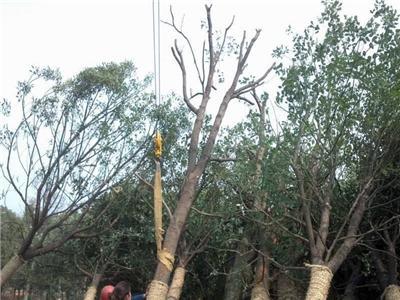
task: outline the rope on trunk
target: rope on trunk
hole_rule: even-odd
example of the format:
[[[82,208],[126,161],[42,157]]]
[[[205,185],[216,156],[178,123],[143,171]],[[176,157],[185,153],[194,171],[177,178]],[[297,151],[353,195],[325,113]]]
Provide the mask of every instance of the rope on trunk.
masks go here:
[[[311,268],[311,275],[310,284],[307,293],[306,300],[323,300],[327,299],[328,294],[331,280],[332,280],[333,274],[329,267],[323,265],[305,264],[305,266]]]
[[[162,247],[163,234],[162,215],[162,206],[163,202],[162,195],[161,169],[159,160],[155,160],[156,168],[154,186],[154,210],[155,232],[155,236],[157,248],[157,257],[160,262],[171,272],[173,270],[174,260],[174,256],[166,249]]]
[[[157,256],[159,261],[171,272],[172,272],[174,263],[174,257],[168,250],[164,248],[164,249],[158,251]]]
[[[157,248],[157,253],[161,251],[162,249],[163,230],[162,219],[162,201],[163,203],[162,194],[161,171],[160,163],[157,159],[155,162],[156,165],[156,169],[154,183],[154,211],[155,233],[155,237]]]

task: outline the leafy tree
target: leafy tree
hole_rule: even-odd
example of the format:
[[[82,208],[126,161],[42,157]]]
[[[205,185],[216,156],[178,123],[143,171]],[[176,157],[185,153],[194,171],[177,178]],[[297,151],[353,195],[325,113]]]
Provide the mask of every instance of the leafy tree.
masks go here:
[[[295,177],[296,195],[301,204],[303,221],[311,260],[311,278],[307,299],[315,298],[326,299],[332,277],[357,243],[359,227],[366,209],[373,202],[381,170],[391,161],[391,155],[400,151],[397,147],[393,149],[386,142],[387,133],[398,128],[399,110],[396,97],[391,97],[399,75],[398,70],[394,66],[399,63],[399,29],[397,28],[398,16],[394,10],[380,1],[376,2],[371,18],[364,26],[354,17],[344,17],[340,14],[341,4],[337,1],[327,1],[318,24],[312,23],[307,27],[302,35],[295,35],[293,41],[293,64],[285,67],[281,64],[278,69],[283,81],[279,99],[287,105],[289,122],[285,128],[285,139],[291,143],[292,150],[286,153]],[[343,186],[349,184],[355,188],[349,197],[344,197],[341,193]],[[281,47],[275,54],[283,54]]]
[[[21,120],[15,128],[2,128],[1,143],[7,154],[5,163],[2,167],[3,176],[13,188],[26,208],[30,226],[24,233],[15,256],[3,266],[1,274],[1,284],[7,281],[21,265],[34,257],[48,253],[62,246],[65,241],[77,237],[94,226],[96,221],[88,226],[81,225],[97,198],[138,168],[146,152],[149,121],[147,117],[151,101],[145,90],[149,82],[147,78],[141,82],[135,75],[135,68],[129,61],[119,64],[111,63],[84,70],[72,79],[63,82],[57,71],[33,68],[31,77],[28,81],[19,83],[18,100],[21,106]],[[43,88],[49,89],[41,94]]]

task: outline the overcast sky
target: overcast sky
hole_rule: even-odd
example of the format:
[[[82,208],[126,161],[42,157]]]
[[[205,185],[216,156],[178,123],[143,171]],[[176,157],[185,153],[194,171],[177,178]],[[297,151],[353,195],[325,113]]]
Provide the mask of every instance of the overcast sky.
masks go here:
[[[141,76],[153,72],[152,0],[34,0],[0,0],[0,41],[1,45],[0,86],[0,97],[15,101],[16,87],[17,81],[26,79],[29,75],[28,71],[31,65],[59,68],[65,78],[71,77],[84,68],[97,65],[103,62],[133,60]],[[256,76],[272,64],[271,52],[277,45],[289,43],[285,31],[290,24],[295,32],[303,30],[311,20],[315,20],[323,9],[320,0],[223,0],[215,1],[161,0],[161,20],[170,20],[169,8],[171,4],[176,18],[188,35],[194,38],[194,44],[201,45],[202,39],[200,25],[205,16],[204,3],[213,3],[212,13],[214,21],[214,28],[223,30],[234,14],[235,18],[232,34],[240,38],[243,30],[247,30],[249,37],[257,27],[263,30],[249,65]],[[180,74],[169,49],[175,36],[170,27],[161,24],[161,92],[165,94],[172,90],[180,91]],[[351,15],[356,14],[364,21],[373,5],[373,0],[343,0],[344,13]],[[17,211],[20,204],[9,198],[6,204]],[[391,0],[387,2],[400,10],[400,0]],[[232,110],[229,114],[229,122],[235,122],[236,111]],[[274,89],[275,82],[273,77],[266,88]]]

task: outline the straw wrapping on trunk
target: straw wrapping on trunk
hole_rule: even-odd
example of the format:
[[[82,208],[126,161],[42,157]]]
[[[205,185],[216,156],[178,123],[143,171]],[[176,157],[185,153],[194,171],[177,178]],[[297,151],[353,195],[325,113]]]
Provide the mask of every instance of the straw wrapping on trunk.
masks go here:
[[[333,274],[329,267],[322,265],[314,265],[306,264],[306,266],[311,268],[311,274],[310,281],[306,297],[306,300],[323,300],[327,299],[329,291],[330,284],[333,277]]]
[[[270,299],[268,291],[265,288],[262,283],[261,284],[257,284],[252,290],[251,296],[251,300],[268,300]]]
[[[381,297],[381,300],[400,300],[400,288],[398,285],[392,284],[393,285],[388,285],[385,289]]]
[[[150,284],[148,289],[148,293],[146,297],[147,300],[165,300],[167,296],[168,290],[168,285],[163,282],[155,280],[152,280]]]
[[[184,283],[186,271],[183,267],[180,266],[175,269],[172,282],[171,283],[168,293],[167,300],[179,300],[182,292],[182,290]]]

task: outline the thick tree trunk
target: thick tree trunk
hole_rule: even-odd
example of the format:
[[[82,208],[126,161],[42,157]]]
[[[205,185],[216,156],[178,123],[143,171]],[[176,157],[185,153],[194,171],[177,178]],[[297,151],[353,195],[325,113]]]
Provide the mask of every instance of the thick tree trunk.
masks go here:
[[[179,239],[194,199],[195,190],[200,176],[203,170],[195,170],[188,175],[183,187],[181,195],[175,211],[167,230],[163,247],[166,251],[172,255],[175,254]],[[150,284],[147,299],[150,300],[165,300],[168,293],[168,285],[166,284],[169,280],[171,271],[162,263],[158,262],[155,274],[154,279]]]
[[[179,300],[182,292],[182,290],[184,283],[186,272],[185,268],[179,266],[175,269],[172,281],[168,292],[167,299],[168,300]]]
[[[304,294],[301,290],[296,284],[296,282],[283,273],[280,273],[277,279],[277,299],[280,300],[293,300],[304,299]]]
[[[240,300],[241,298],[243,287],[243,277],[242,279],[243,272],[247,266],[248,261],[253,252],[248,250],[248,242],[246,238],[243,238],[238,247],[238,254],[237,252],[234,259],[234,263],[228,275],[226,280],[224,296],[224,300]]]
[[[2,269],[0,275],[0,287],[4,285],[17,271],[20,268],[24,265],[25,261],[21,256],[17,255],[16,255],[10,259]]]
[[[102,277],[102,274],[95,274],[89,287],[85,294],[84,299],[85,300],[95,300],[99,283]]]
[[[254,282],[254,286],[251,293],[251,300],[268,300],[270,299],[268,290],[269,268],[268,261],[264,258],[262,254],[259,253],[257,258],[257,262],[255,271]]]
[[[392,284],[387,287],[386,288],[383,295],[385,300],[400,300],[400,287],[397,285]]]
[[[306,297],[306,300],[326,300],[328,296],[330,286],[333,275],[332,271],[326,266],[312,265],[311,268],[311,276],[309,285]]]

